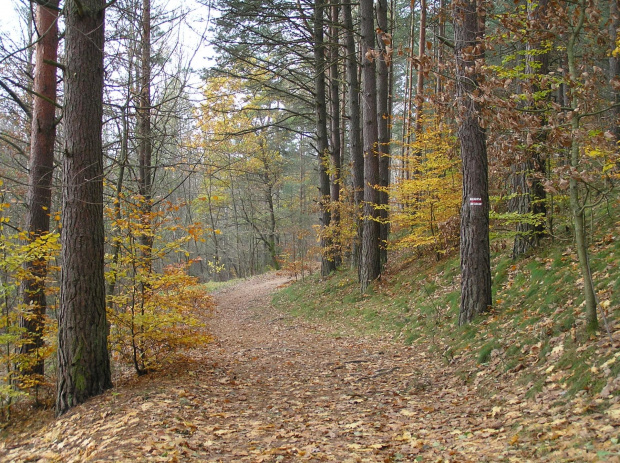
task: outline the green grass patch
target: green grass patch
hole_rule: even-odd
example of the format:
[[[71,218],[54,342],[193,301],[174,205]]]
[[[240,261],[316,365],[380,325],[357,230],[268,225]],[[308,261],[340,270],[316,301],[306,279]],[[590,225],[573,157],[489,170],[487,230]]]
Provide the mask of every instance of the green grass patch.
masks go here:
[[[480,349],[478,354],[477,361],[479,364],[483,364],[488,362],[490,360],[492,352],[497,348],[497,343],[495,342],[489,342],[491,343],[484,344],[481,349]]]
[[[241,283],[244,281],[241,279],[233,279],[226,281],[220,282],[212,281],[206,282],[201,284],[202,288],[209,293],[212,293]]]

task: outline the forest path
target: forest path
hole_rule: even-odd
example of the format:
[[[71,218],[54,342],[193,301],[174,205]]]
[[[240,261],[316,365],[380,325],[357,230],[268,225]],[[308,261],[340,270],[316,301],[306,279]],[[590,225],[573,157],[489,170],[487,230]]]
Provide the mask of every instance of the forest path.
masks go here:
[[[249,280],[216,293],[217,309],[209,323],[217,341],[188,360],[154,375],[148,375],[87,402],[61,418],[12,436],[0,445],[0,461],[128,461],[286,462],[307,461],[364,462],[417,461],[563,461],[555,457],[534,457],[536,434],[545,436],[546,429],[514,430],[526,414],[533,424],[547,416],[545,410],[531,411],[506,387],[502,408],[481,397],[474,384],[465,385],[444,362],[419,347],[407,347],[382,339],[330,335],[328,327],[293,318],[270,306],[272,291],[288,282],[287,278],[273,273]],[[547,430],[567,429],[568,422]]]

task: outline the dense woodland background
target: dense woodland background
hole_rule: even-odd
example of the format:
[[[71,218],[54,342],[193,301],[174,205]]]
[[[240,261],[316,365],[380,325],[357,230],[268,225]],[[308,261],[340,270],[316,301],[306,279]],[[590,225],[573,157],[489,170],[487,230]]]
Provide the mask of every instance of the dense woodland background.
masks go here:
[[[40,1],[19,4],[21,35],[0,36],[0,158],[1,194],[2,382],[0,396],[4,410],[26,393],[33,397],[58,378],[57,413],[111,386],[109,354],[116,369],[125,364],[143,375],[181,348],[209,341],[198,313],[211,306],[204,282],[246,277],[272,269],[284,269],[303,279],[319,265],[322,278],[352,268],[357,292],[366,293],[404,255],[423,270],[460,252],[460,297],[453,301],[460,326],[493,309],[491,250],[517,260],[558,242],[575,252],[574,285],[581,291],[583,332],[609,331],[618,285],[596,286],[589,255],[595,231],[612,240],[617,217],[620,75],[617,1],[519,1],[499,3],[472,0],[404,1],[214,1],[192,9],[166,7],[156,0]],[[211,47],[215,60],[207,69],[196,69],[194,57],[200,47]],[[85,345],[74,333],[88,326]],[[201,38],[187,40],[191,29]]]

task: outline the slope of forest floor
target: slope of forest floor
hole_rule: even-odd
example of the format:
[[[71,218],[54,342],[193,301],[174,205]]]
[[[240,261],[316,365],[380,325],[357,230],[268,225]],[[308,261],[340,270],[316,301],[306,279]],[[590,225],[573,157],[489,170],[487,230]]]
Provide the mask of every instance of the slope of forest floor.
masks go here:
[[[296,318],[270,304],[273,291],[290,283],[285,275],[272,274],[239,283],[216,294],[217,309],[209,324],[217,340],[204,350],[191,352],[182,360],[159,372],[137,378],[85,403],[55,421],[50,411],[36,412],[30,419],[16,423],[4,431],[0,445],[0,461],[26,462],[85,461],[204,461],[267,462],[324,461],[348,462],[445,461],[618,461],[620,404],[616,403],[601,410],[578,398],[562,405],[557,401],[560,391],[553,387],[531,399],[526,397],[528,388],[510,380],[510,376],[484,383],[493,387],[495,395],[485,394],[480,381],[464,381],[455,362],[447,362],[426,343],[407,346],[388,337],[355,335],[344,322],[335,336],[333,323]]]
[[[493,240],[493,308],[468,325],[457,326],[460,289],[458,251],[437,260],[434,254],[415,253],[392,258],[382,277],[361,295],[355,272],[343,269],[325,278],[315,275],[278,293],[274,302],[296,316],[331,327],[332,335],[347,333],[385,337],[434,354],[434,361],[441,363],[451,379],[459,378],[453,385],[466,391],[475,390],[484,403],[492,404],[492,415],[508,421],[513,434],[508,440],[510,445],[522,442],[526,434],[533,432],[537,440],[530,458],[535,461],[585,461],[589,458],[604,461],[616,461],[620,455],[620,349],[620,222],[616,214],[620,201],[616,198],[605,211],[592,218],[592,231],[588,236],[591,255],[590,264],[599,305],[600,330],[596,333],[586,331],[583,295],[583,284],[570,230],[560,227],[553,239],[545,238],[536,252],[515,261],[510,256],[510,240]],[[585,430],[592,430],[603,438],[598,444],[589,440]],[[527,415],[541,411],[545,416],[531,422]],[[584,452],[596,452],[574,456],[566,445]],[[535,429],[550,424],[550,432]],[[574,435],[574,423],[583,429]],[[519,402],[520,412],[512,407]]]

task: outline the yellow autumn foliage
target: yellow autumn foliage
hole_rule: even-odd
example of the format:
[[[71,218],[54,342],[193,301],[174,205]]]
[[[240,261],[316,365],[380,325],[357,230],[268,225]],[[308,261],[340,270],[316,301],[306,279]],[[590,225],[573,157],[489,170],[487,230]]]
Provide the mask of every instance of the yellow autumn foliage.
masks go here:
[[[132,365],[139,375],[174,359],[183,350],[204,345],[212,339],[205,330],[205,320],[213,308],[213,301],[196,279],[187,273],[193,261],[184,259],[187,254],[185,243],[203,234],[199,224],[180,225],[171,217],[179,205],[170,203],[149,215],[148,220],[141,220],[144,213],[139,210],[139,201],[128,201],[124,198],[122,202],[122,215],[113,220],[115,235],[111,243],[118,245],[117,256],[112,256],[106,276],[108,283],[115,289],[108,296],[108,318],[110,325],[109,340],[114,358]],[[154,237],[153,247],[147,250],[139,238],[147,233]],[[172,256],[177,256],[174,260],[184,262],[180,264],[167,264]],[[114,216],[116,211],[109,209],[107,215]]]
[[[394,156],[396,163],[400,168],[399,175],[390,187],[390,208],[392,228],[394,239],[390,245],[395,248],[420,248],[431,249],[438,252],[444,252],[455,245],[458,238],[458,226],[453,225],[458,221],[461,202],[462,178],[460,158],[457,151],[456,140],[452,132],[435,117],[427,117],[423,122],[423,131],[415,135],[415,141],[405,148],[405,156]]]
[[[136,294],[127,292],[109,298],[115,302],[116,310],[108,309],[108,315],[111,326],[109,338],[114,352],[119,359],[136,366],[141,373],[171,360],[182,350],[206,345],[212,338],[206,332],[204,317],[209,314],[213,307],[212,299],[198,283],[197,279],[188,275],[186,265],[172,265],[165,268],[162,274],[152,273],[149,277],[149,287],[136,298]]]

